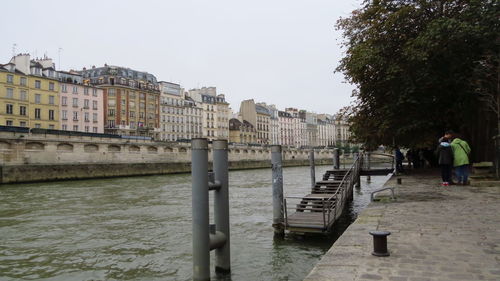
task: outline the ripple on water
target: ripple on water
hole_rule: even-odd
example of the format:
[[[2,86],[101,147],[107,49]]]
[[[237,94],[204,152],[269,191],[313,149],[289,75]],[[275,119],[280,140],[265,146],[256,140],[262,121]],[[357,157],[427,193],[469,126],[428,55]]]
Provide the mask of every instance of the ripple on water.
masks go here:
[[[161,176],[138,177],[14,185],[3,185],[0,190],[0,276],[9,280],[31,279],[35,280],[190,280],[192,272],[191,215],[191,184],[189,175],[167,175]],[[230,171],[230,193],[232,280],[297,280],[302,280],[335,240],[334,236],[320,239],[298,238],[290,236],[283,240],[273,240],[272,216],[271,170]],[[284,168],[285,195],[306,194],[309,190],[309,169],[305,167]],[[372,185],[362,185],[367,192],[358,193],[352,206],[350,220],[368,202],[369,190],[375,185],[376,177],[372,177]],[[321,174],[330,167],[318,165],[316,173]],[[213,273],[212,280],[231,280]]]

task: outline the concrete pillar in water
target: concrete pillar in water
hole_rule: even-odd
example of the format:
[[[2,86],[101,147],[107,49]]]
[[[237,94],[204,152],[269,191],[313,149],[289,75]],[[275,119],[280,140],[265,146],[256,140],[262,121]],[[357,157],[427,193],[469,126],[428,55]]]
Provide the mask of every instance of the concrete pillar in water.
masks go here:
[[[191,171],[192,177],[192,218],[193,250],[193,280],[200,281],[210,280],[210,264],[209,233],[209,210],[208,177],[208,143],[207,139],[198,138],[200,139],[193,139],[191,143],[192,155]]]
[[[311,182],[311,186],[312,190],[314,188],[316,184],[315,175],[315,163],[314,154],[314,150],[313,148],[310,152],[309,157],[310,168]]]
[[[273,223],[274,231],[275,235],[284,236],[284,221],[283,198],[283,183],[282,160],[282,152],[281,145],[272,145],[271,148],[272,177],[272,184],[273,206]]]
[[[220,247],[215,249],[215,270],[218,272],[223,272],[227,273],[230,272],[230,240],[229,209],[228,171],[228,147],[227,140],[215,140],[212,145],[213,151],[213,168],[215,176],[215,182],[220,183],[220,188],[214,192],[214,219],[216,227],[216,232],[221,232],[226,238],[225,243]]]

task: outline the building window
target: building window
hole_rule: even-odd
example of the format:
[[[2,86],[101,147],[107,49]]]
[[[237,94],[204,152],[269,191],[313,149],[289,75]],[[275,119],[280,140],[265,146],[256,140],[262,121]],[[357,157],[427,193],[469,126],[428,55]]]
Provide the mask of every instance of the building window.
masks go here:
[[[41,128],[41,124],[37,123],[35,124],[35,128]]]
[[[21,77],[20,80],[20,85],[22,86],[26,86],[27,85],[27,81],[26,77]]]
[[[9,126],[13,126],[13,121],[11,120],[6,120],[6,125]]]
[[[73,125],[73,131],[78,131],[78,125]]]
[[[93,109],[96,110],[98,109],[98,105],[97,101],[93,101]]]
[[[67,110],[62,110],[62,120],[67,120]]]
[[[84,101],[84,108],[87,109],[89,108],[89,101],[90,100],[86,99]]]
[[[93,133],[97,133],[98,132],[98,128],[97,127],[93,127]]]
[[[24,121],[20,121],[20,126],[22,127],[26,127],[26,124],[28,124]]]
[[[95,89],[92,89],[93,96],[97,96],[97,89],[93,88]]]
[[[113,120],[108,120],[108,125],[107,123],[108,127],[109,128],[114,128],[115,126],[115,121]]]
[[[97,113],[93,113],[93,120],[94,124],[96,121],[97,123],[98,115]]]
[[[49,96],[49,103],[50,105],[54,105],[55,97],[53,96]]]
[[[89,126],[85,126],[85,132],[89,132]]]
[[[78,98],[73,98],[73,107],[78,107]]]
[[[62,125],[62,130],[67,130],[67,125],[65,124]]]
[[[115,89],[111,88],[112,89],[108,89],[108,96],[115,96]]]
[[[27,92],[23,90],[21,90],[20,93],[20,100],[26,100],[28,99],[27,94]]]
[[[85,122],[89,122],[90,121],[89,118],[89,113],[87,112],[84,113],[84,118]]]
[[[35,108],[35,119],[40,119],[41,117],[41,109],[39,108]]]
[[[84,90],[84,95],[89,95],[89,89],[85,87]]]
[[[36,104],[40,104],[41,102],[41,95],[39,94],[35,94],[35,102]]]
[[[13,80],[14,76],[9,74],[7,76],[7,83],[12,84],[13,84]]]
[[[25,116],[26,116],[26,106],[20,106],[20,115]]]
[[[13,105],[11,104],[6,104],[6,114],[13,114]]]
[[[61,100],[61,104],[64,106],[68,105],[67,104],[67,97],[63,96]]]
[[[51,124],[47,127],[50,129],[55,129],[55,126],[52,124]]]
[[[54,91],[54,83],[53,82],[49,82],[49,90]]]
[[[35,80],[35,88],[40,89],[41,87],[41,81],[39,80]]]
[[[78,90],[77,86],[73,86],[73,90],[72,93],[74,94],[78,94]]]
[[[12,88],[7,88],[6,98],[7,96],[7,98],[11,98],[11,100],[14,96],[14,89]]]
[[[73,113],[73,119],[74,121],[78,121],[78,113],[79,112],[75,111]]]
[[[67,93],[67,85],[63,84],[61,86],[61,90],[63,93]]]
[[[115,110],[113,109],[109,109],[108,112],[108,116],[114,116],[115,114]]]
[[[54,120],[54,110],[49,110],[49,120]]]

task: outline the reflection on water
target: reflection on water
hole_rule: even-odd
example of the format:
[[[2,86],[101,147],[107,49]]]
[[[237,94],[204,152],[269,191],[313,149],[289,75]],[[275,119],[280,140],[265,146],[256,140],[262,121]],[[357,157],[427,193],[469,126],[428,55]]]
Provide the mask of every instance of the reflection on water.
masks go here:
[[[0,186],[0,280],[190,280],[192,271],[191,250],[191,190],[190,175],[164,175],[158,176],[118,178]],[[369,185],[362,178],[362,190],[355,193],[355,200],[347,206],[349,210],[337,226],[337,231],[328,237],[288,237],[283,240],[273,240],[272,217],[271,169],[230,171],[231,262],[233,266],[231,276],[218,276],[213,273],[213,280],[302,280],[345,228],[369,201],[369,190],[380,187],[385,177],[373,177]],[[310,181],[308,167],[284,168],[284,183],[285,195],[308,194]],[[329,166],[317,166],[316,171],[318,180]]]

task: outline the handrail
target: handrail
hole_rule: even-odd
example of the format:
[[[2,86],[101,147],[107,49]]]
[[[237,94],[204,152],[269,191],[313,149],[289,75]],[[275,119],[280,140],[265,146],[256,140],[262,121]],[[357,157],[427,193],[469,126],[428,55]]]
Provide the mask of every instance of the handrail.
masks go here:
[[[312,199],[321,200],[323,221],[323,229],[327,229],[331,223],[330,219],[333,211],[334,221],[338,214],[338,212],[342,211],[345,202],[339,202],[338,198],[346,198],[346,194],[354,184],[355,178],[355,174],[359,173],[362,163],[363,153],[361,152],[353,163],[351,167],[347,170],[339,184],[337,189],[330,197],[310,196],[306,197],[302,196],[287,196],[283,199],[284,205],[285,226],[289,226],[288,219],[288,205],[287,199]],[[333,200],[335,200],[335,204],[333,204]]]

